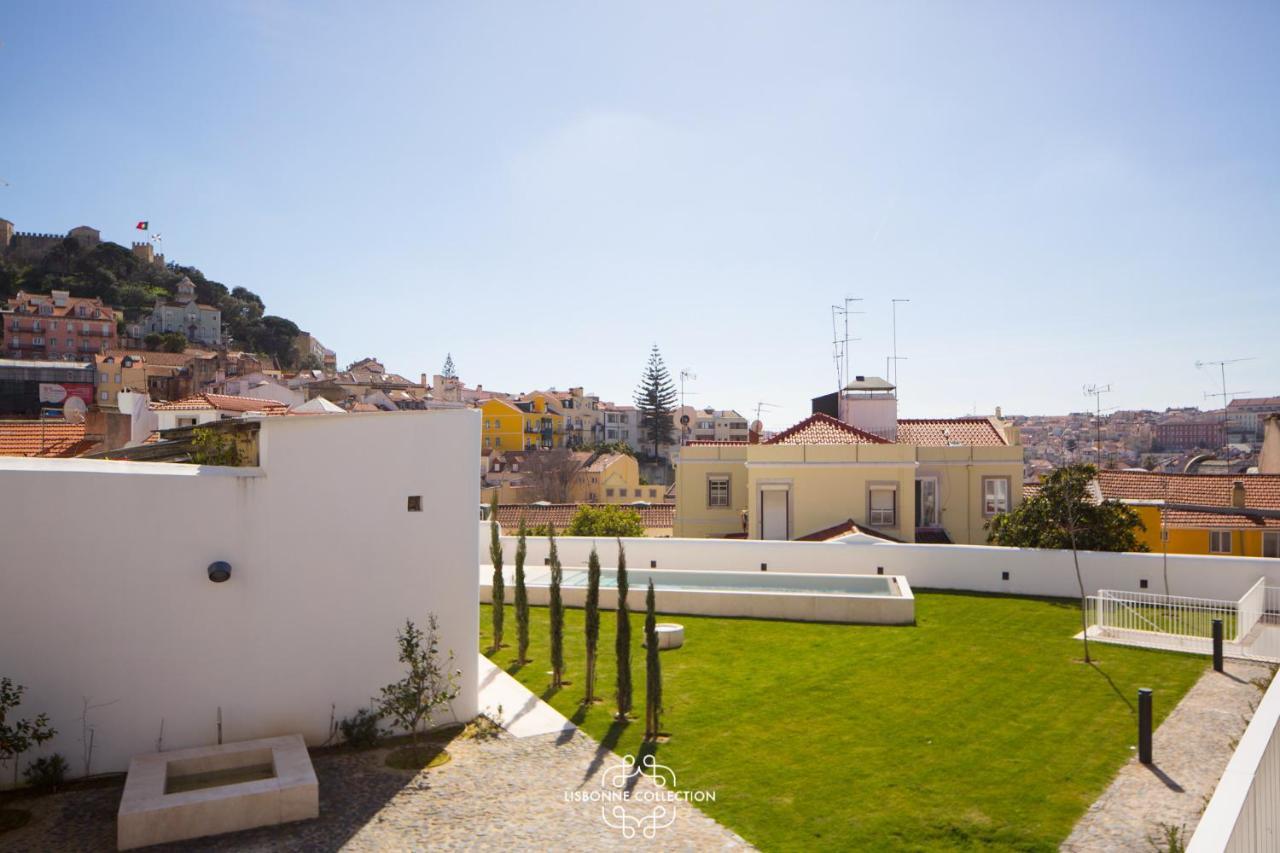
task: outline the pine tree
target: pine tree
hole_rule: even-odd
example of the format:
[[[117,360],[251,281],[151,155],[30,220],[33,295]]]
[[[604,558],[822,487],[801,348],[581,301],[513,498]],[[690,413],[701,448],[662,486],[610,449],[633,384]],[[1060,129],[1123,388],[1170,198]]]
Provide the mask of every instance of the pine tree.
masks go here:
[[[447,353],[446,359],[442,368],[442,376],[447,379],[456,379],[457,377],[456,369],[452,358],[451,353]]]
[[[643,377],[635,392],[634,401],[640,415],[640,434],[645,440],[653,443],[653,456],[658,457],[661,445],[668,445],[672,442],[673,420],[672,416],[677,398],[677,392],[656,344],[652,348]]]
[[[662,709],[662,681],[656,625],[656,606],[653,582],[650,577],[646,598],[645,640],[646,646],[646,738],[657,739],[660,729],[660,717]]]
[[[523,515],[520,519],[515,557],[515,596],[514,601],[518,638],[518,652],[517,659],[519,664],[528,663],[529,631],[529,608],[524,568],[527,551],[527,528]]]
[[[584,704],[591,704],[594,700],[595,676],[600,622],[599,609],[599,594],[601,571],[599,558],[594,545],[588,558],[588,587],[586,595],[584,616],[586,655],[586,682]]]
[[[627,573],[625,549],[619,537],[618,542],[619,551],[616,582],[617,586],[616,631],[615,643],[616,663],[616,694],[618,719],[625,718],[632,708],[631,647],[631,629],[629,615],[628,598],[629,586]]]
[[[554,525],[548,525],[550,564],[550,651],[553,674],[552,688],[562,687],[564,662],[563,657],[563,641],[564,611],[561,594],[562,571],[554,536]]]
[[[490,507],[490,556],[493,569],[491,589],[493,644],[495,650],[502,646],[504,622],[505,596],[505,586],[503,574],[503,550],[497,518],[498,501],[496,491]]]

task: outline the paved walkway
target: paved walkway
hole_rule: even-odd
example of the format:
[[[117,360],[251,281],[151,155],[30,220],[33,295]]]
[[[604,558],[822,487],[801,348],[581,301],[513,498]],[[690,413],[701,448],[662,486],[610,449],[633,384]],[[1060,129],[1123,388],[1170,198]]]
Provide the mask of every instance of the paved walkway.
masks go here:
[[[1206,672],[1152,736],[1154,765],[1148,767],[1131,758],[1100,798],[1086,812],[1060,849],[1074,853],[1089,851],[1142,850],[1152,849],[1152,840],[1162,838],[1161,825],[1185,828],[1185,840],[1189,840],[1238,741],[1263,694],[1257,685],[1270,682],[1272,668],[1263,664],[1227,660],[1224,673]]]
[[[478,704],[482,712],[516,737],[524,737],[546,734],[560,734],[574,731],[577,727],[560,713],[543,701],[483,655],[479,655],[479,689]]]

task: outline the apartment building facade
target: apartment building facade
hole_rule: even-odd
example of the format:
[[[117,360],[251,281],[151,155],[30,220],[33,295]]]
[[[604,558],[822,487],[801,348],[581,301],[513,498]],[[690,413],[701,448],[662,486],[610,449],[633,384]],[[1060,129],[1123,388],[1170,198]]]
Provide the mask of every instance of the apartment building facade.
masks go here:
[[[24,360],[47,360],[90,361],[94,356],[118,345],[117,325],[114,312],[98,298],[74,297],[67,291],[55,290],[48,294],[32,294],[19,291],[0,311],[0,326],[3,330],[3,339],[0,343],[0,357]]]

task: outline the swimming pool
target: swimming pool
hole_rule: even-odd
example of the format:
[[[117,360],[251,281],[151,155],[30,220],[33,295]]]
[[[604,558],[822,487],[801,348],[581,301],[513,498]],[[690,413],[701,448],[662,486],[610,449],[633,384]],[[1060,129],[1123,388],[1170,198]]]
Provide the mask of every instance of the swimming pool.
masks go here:
[[[732,572],[635,569],[628,571],[629,590],[628,603],[633,610],[643,609],[648,583],[653,580],[658,608],[662,613],[877,624],[914,624],[914,598],[905,577],[893,575],[811,574],[776,572]],[[582,566],[564,567],[561,586],[563,600],[567,606],[584,606],[588,571]],[[526,569],[526,585],[530,604],[541,605],[549,602],[550,569],[543,565]],[[601,570],[600,607],[614,610],[617,603],[616,569]],[[480,566],[481,600],[490,601],[492,567]],[[508,600],[514,581],[511,568],[504,572]]]

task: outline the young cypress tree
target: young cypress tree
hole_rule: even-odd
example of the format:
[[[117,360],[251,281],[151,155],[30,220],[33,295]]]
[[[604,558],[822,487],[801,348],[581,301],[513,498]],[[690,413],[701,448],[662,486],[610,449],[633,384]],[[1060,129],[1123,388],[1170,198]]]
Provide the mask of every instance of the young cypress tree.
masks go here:
[[[554,525],[548,525],[550,570],[550,654],[553,673],[552,686],[556,688],[562,687],[563,671],[563,631],[564,613],[561,594],[562,571],[554,536]]]
[[[618,545],[616,631],[615,642],[616,664],[616,694],[618,719],[625,718],[632,708],[631,647],[631,630],[627,597],[629,588],[627,573],[625,549],[619,537]]]
[[[594,691],[600,620],[599,613],[599,591],[601,572],[599,557],[594,545],[588,559],[588,587],[586,596],[584,617],[586,654],[586,682],[584,704],[591,704],[595,699]]]
[[[496,491],[490,507],[489,515],[491,540],[490,545],[490,554],[493,570],[491,590],[492,612],[493,646],[495,650],[502,646],[504,624],[505,594],[505,586],[503,574],[503,549],[500,539],[497,519],[498,503]]]
[[[654,458],[659,455],[661,445],[671,444],[673,425],[672,415],[677,398],[677,392],[656,344],[652,348],[643,377],[635,392],[634,401],[640,415],[640,432],[644,439],[652,443]]]
[[[529,609],[527,592],[525,581],[524,565],[527,552],[527,527],[522,514],[519,525],[518,538],[515,555],[515,592],[514,603],[518,637],[518,663],[523,664],[528,663],[529,629]]]
[[[662,694],[661,671],[657,636],[656,632],[655,593],[652,579],[650,578],[646,598],[646,614],[645,625],[646,649],[646,737],[656,739],[660,730],[660,716],[662,709]]]

